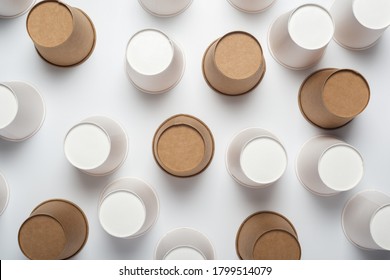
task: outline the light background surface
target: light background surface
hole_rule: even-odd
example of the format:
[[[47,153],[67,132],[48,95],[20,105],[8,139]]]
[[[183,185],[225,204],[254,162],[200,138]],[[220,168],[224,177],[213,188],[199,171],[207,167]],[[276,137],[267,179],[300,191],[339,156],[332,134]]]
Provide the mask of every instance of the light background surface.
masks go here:
[[[299,0],[277,0],[273,7],[260,14],[246,14],[235,9],[225,0],[195,0],[187,11],[173,18],[157,18],[145,12],[136,0],[97,1],[91,0],[67,0],[68,4],[80,8],[90,16],[97,30],[97,43],[94,53],[84,64],[71,68],[60,68],[46,63],[37,54],[25,28],[26,15],[14,19],[0,20],[0,81],[20,80],[31,83],[40,91],[46,101],[47,115],[42,128],[34,137],[24,143],[12,143],[0,139],[0,169],[9,183],[11,195],[8,207],[0,218],[0,259],[25,259],[18,246],[17,235],[20,226],[35,206],[47,199],[61,198],[73,201],[84,210],[89,220],[90,231],[87,246],[73,259],[151,259],[158,240],[168,231],[177,227],[192,227],[204,233],[214,243],[217,259],[237,259],[235,248],[235,235],[242,221],[253,212],[264,210],[276,211],[288,217],[296,227],[302,248],[302,259],[390,259],[390,252],[366,251],[354,247],[345,237],[341,227],[341,213],[346,201],[358,191],[373,188],[390,193],[390,161],[389,104],[390,31],[386,32],[378,44],[366,51],[355,52],[344,49],[332,41],[320,63],[309,70],[295,71],[285,69],[273,60],[267,46],[267,33],[272,22],[281,14],[309,1]],[[313,71],[324,67],[351,68],[360,72],[367,78],[371,88],[371,100],[366,110],[355,120],[341,129],[326,131],[312,126],[301,115],[297,102],[297,94],[302,81]],[[329,198],[315,196],[301,186],[295,174],[295,160],[302,145],[310,138],[322,134],[334,135],[353,145],[361,152],[365,162],[365,176],[359,185],[352,191]],[[267,65],[267,71],[261,84],[251,93],[238,97],[226,97],[211,90],[204,81],[201,70],[202,56],[209,44],[226,33],[235,30],[242,30],[252,33],[262,44]],[[124,71],[125,48],[130,36],[143,28],[157,28],[165,32],[183,48],[186,56],[186,69],[182,81],[169,93],[154,96],[139,92],[131,85]],[[213,162],[205,172],[193,178],[176,178],[163,172],[154,161],[152,153],[152,138],[159,125],[167,118],[178,113],[192,114],[205,122],[213,132],[216,146]],[[68,163],[63,152],[63,137],[73,125],[90,115],[104,115],[115,119],[124,126],[129,137],[129,155],[121,169],[113,175],[105,177],[92,177],[79,172]],[[120,177],[137,177],[143,179],[154,187],[160,199],[160,216],[152,230],[142,237],[131,240],[117,239],[108,235],[100,226],[97,215],[98,198],[106,184]],[[227,146],[234,135],[243,129],[255,126],[266,129],[277,135],[286,148],[289,160],[286,172],[276,184],[264,190],[253,190],[240,186],[229,176],[225,166],[225,154]],[[314,2],[329,9],[333,1],[322,0]]]

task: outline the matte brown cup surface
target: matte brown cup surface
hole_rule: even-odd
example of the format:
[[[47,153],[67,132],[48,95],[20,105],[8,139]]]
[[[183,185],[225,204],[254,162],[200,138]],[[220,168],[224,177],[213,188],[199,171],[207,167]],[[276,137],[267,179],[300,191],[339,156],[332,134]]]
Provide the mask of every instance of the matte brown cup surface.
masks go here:
[[[25,256],[31,259],[41,259],[45,260],[56,259],[67,259],[78,253],[86,243],[88,236],[88,224],[86,216],[78,206],[68,201],[55,199],[44,202],[35,208],[28,219],[24,222],[20,228],[18,238],[20,247]]]
[[[153,152],[155,159],[161,168],[170,174],[175,176],[182,177],[194,176],[206,169],[212,159],[214,152],[214,142],[212,134],[208,127],[201,121],[193,116],[185,115],[175,115],[164,122],[158,129],[155,134],[153,142]]]
[[[266,66],[261,46],[255,37],[248,33],[240,31],[236,31],[227,34],[215,41],[209,46],[204,55],[202,66],[204,78],[210,87],[223,94],[230,95],[240,95],[248,92],[255,88],[260,82],[265,74]]]
[[[41,2],[35,5],[29,13],[27,19],[27,30],[40,56],[48,62],[58,66],[72,66],[83,62],[92,54],[96,40],[96,34],[94,26],[92,22],[84,12],[78,9],[56,1],[49,0]]]
[[[329,129],[337,128],[346,124],[352,120],[364,110],[368,104],[370,97],[370,89],[368,84],[362,75],[353,70],[347,69],[322,69],[310,75],[302,84],[299,94],[299,105],[302,113],[308,121],[322,128]]]
[[[299,243],[297,234],[291,222],[283,216],[274,212],[264,211],[252,214],[241,224],[236,237],[236,251],[239,258],[244,260],[265,259],[277,260],[282,259],[300,259],[301,255],[301,249]]]

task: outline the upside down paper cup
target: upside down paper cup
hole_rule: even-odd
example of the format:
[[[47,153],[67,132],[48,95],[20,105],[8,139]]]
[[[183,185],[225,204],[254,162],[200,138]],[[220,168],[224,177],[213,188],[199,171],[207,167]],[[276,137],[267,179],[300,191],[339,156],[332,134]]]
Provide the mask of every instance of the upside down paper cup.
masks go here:
[[[243,12],[250,13],[258,13],[262,12],[270,7],[276,1],[274,0],[227,0],[232,6],[239,10]]]
[[[385,250],[390,251],[390,196],[376,190],[366,190],[360,192],[351,198],[345,205],[342,216],[342,223],[344,232],[347,238],[356,246],[362,249],[373,250]]]
[[[204,171],[209,165],[212,160],[214,153],[214,141],[212,133],[205,123],[198,119],[192,116],[183,114],[173,116],[162,123],[155,133],[153,141],[153,152],[155,160],[162,169],[173,176],[182,177],[188,177],[196,175]]]
[[[20,248],[25,256],[30,259],[53,260],[67,259],[75,255],[82,249],[86,242],[88,237],[88,222],[86,217],[82,210],[76,205],[69,201],[58,199],[54,199],[43,202],[34,209],[27,220],[22,224],[19,230],[18,239]]]
[[[297,233],[292,223],[285,217],[278,213],[269,211],[260,211],[251,215],[244,220],[239,229],[236,236],[236,251],[239,258],[243,260],[299,260],[301,257],[301,249]]]
[[[140,4],[146,11],[155,16],[164,17],[170,17],[175,16],[185,11],[191,5],[193,0],[157,0],[159,1],[153,0],[138,0]]]
[[[364,174],[364,165],[362,157],[358,151],[352,146],[343,141],[330,136],[323,135],[312,138],[304,144],[297,158],[296,165],[296,170],[297,176],[303,186],[316,195],[325,196],[335,195],[341,192],[349,191],[357,186],[361,180]]]
[[[175,42],[163,32],[155,29],[145,29],[138,32],[132,36],[128,43],[126,51],[126,71],[133,85],[139,90],[147,93],[154,94],[164,93],[174,88],[180,81],[184,73],[185,67],[185,57],[183,52],[176,42]]]
[[[277,62],[286,67],[293,70],[301,70],[309,68],[317,64],[324,54],[328,45],[332,39],[334,32],[334,25],[332,17],[326,9],[316,4],[305,4],[297,8],[278,17],[271,26],[268,35],[268,44],[271,54]]]
[[[239,31],[234,31],[223,36],[212,43],[207,49],[204,54],[202,65],[203,75],[208,85],[217,92],[230,96],[241,95],[251,91],[261,82],[266,70],[266,66],[261,45],[255,37],[247,32]]]
[[[376,44],[390,24],[390,2],[386,0],[335,0],[330,10],[335,22],[335,32],[334,37],[335,41],[345,48],[353,50],[362,50],[367,49]]]
[[[10,192],[9,191],[9,187],[6,180],[4,176],[0,173],[0,217],[5,210],[8,204]]]
[[[226,155],[226,163],[227,169],[232,178],[242,185],[253,188],[263,188],[270,185],[278,180],[282,176],[286,169],[287,165],[287,154],[283,146],[278,139],[278,138],[268,131],[261,128],[248,128],[235,135],[228,147]]]
[[[177,228],[170,231],[163,236],[159,241],[156,247],[154,259],[157,260],[213,260],[215,256],[214,248],[208,238],[202,233],[198,231],[191,228]]]
[[[72,165],[81,171],[89,175],[102,176],[108,175],[118,170],[125,160],[128,152],[128,140],[127,135],[123,128],[119,123],[105,116],[93,116],[85,119],[71,128],[66,135],[64,142],[64,148],[65,156]]]
[[[90,18],[84,12],[77,8],[72,7],[61,2],[52,0],[47,0],[38,3],[30,11],[27,18],[27,30],[40,56],[49,63],[59,66],[71,66],[79,64],[85,61],[92,53],[94,49],[96,40],[96,34],[94,26]]]
[[[12,18],[20,16],[27,12],[34,4],[37,0],[0,0],[0,18]]]
[[[28,83],[12,81],[14,82],[10,82],[0,83],[0,138],[10,141],[15,141],[17,142],[27,140],[38,132],[44,122],[46,111],[44,102],[42,97],[38,90]]]
[[[308,121],[322,128],[329,129],[333,129],[341,127],[351,121],[357,116],[364,111],[368,104],[370,99],[370,88],[368,83],[360,73],[350,69],[322,69],[310,75],[302,84],[299,93],[298,99],[300,108],[303,115]]]
[[[158,217],[159,211],[159,203],[157,195],[151,186],[150,186],[142,180],[135,178],[121,178],[107,185],[100,197],[98,213],[100,224],[107,233],[114,237],[127,239],[139,237],[149,231],[155,223]]]

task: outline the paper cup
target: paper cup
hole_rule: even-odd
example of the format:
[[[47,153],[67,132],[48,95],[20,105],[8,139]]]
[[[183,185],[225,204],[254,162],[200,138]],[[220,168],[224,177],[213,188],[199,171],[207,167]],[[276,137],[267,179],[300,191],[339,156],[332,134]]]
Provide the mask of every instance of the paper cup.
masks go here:
[[[214,154],[214,141],[213,136],[206,124],[193,116],[180,114],[173,116],[162,123],[155,133],[153,141],[153,152],[155,160],[162,169],[173,176],[182,177],[187,177],[196,175],[204,171],[210,163]]]
[[[243,12],[250,13],[258,13],[262,12],[271,6],[275,1],[276,0],[227,0],[233,7]]]
[[[207,49],[204,54],[202,65],[203,75],[207,83],[211,88],[220,93],[231,96],[244,94],[252,90],[261,82],[266,70],[266,66],[261,45],[255,37],[248,33],[241,31],[236,31],[227,34],[213,42]]]
[[[10,141],[23,141],[28,139],[38,132],[42,125],[45,118],[45,105],[42,97],[38,91],[32,86],[23,82],[8,82],[4,83],[0,83],[0,138]]]
[[[253,214],[246,218],[238,230],[236,238],[236,250],[238,257],[242,260],[299,260],[301,257],[301,249],[296,231],[291,222],[286,218],[278,213],[267,211],[261,211]]]
[[[34,4],[37,0],[0,0],[0,18],[12,18],[20,16],[27,12]]]
[[[107,185],[100,197],[98,213],[100,224],[107,233],[118,238],[127,238],[127,239],[139,237],[149,231],[156,221],[159,213],[159,203],[157,195],[153,189],[146,183],[140,179],[132,178],[121,178]]]
[[[59,66],[71,66],[79,64],[85,61],[92,53],[94,49],[96,40],[96,34],[94,26],[89,17],[81,10],[67,5],[61,2],[52,0],[40,2],[34,6],[27,16],[27,30],[40,56],[49,63]]]
[[[104,176],[110,174],[118,170],[125,160],[128,152],[128,139],[126,133],[120,124],[109,118],[102,116],[92,116],[82,121],[70,129],[65,138],[64,147],[65,156],[72,165],[88,175]]]
[[[366,190],[354,195],[346,204],[342,216],[342,224],[344,232],[349,241],[361,249],[374,250],[385,250],[390,251],[390,196],[381,192],[374,190]]]
[[[301,70],[309,68],[317,64],[324,54],[326,49],[334,34],[334,24],[331,16],[327,10],[320,6],[315,4],[305,4],[297,8],[278,17],[271,27],[268,34],[268,44],[270,52],[276,61],[282,65],[293,70]]]
[[[174,88],[180,81],[184,73],[185,67],[185,59],[184,54],[179,46],[174,41],[161,31],[154,29],[144,29],[132,36],[127,46],[126,53],[126,71],[131,81],[136,88],[141,91],[152,94],[157,94],[166,92]]]
[[[365,109],[369,102],[370,96],[370,88],[368,83],[362,75],[353,70],[347,69],[322,69],[313,73],[303,82],[299,92],[299,104],[302,114],[309,122],[322,128],[329,129],[339,128],[352,120],[361,113]]]
[[[32,212],[29,217],[21,226],[19,230],[18,239],[20,248],[25,256],[30,259],[53,260],[67,259],[75,255],[82,249],[86,242],[88,237],[88,222],[86,217],[82,210],[75,204],[65,200],[55,199],[44,202],[36,207]]]
[[[9,189],[8,185],[4,176],[0,173],[0,217],[5,210],[8,204],[9,198]]]
[[[139,0],[140,5],[146,10],[144,11],[146,11],[155,16],[162,17],[170,17],[175,16],[185,11],[191,4],[193,0],[157,0],[159,1],[153,0]]]
[[[362,50],[367,49],[375,45],[385,31],[390,25],[390,2],[386,0],[335,0],[330,10],[335,22],[335,32],[334,37],[335,41],[345,48],[355,50]]]
[[[270,185],[278,180],[282,176],[286,169],[287,165],[287,154],[283,146],[278,139],[272,133],[260,128],[248,128],[235,135],[228,147],[226,155],[226,163],[227,169],[232,178],[242,185],[251,188],[263,188]]]
[[[364,171],[363,160],[359,152],[353,147],[345,142],[330,136],[318,136],[311,139],[304,144],[297,158],[296,167],[297,176],[303,186],[313,193],[322,196],[328,196],[335,195],[341,192],[348,191],[357,186],[363,177]]]
[[[211,243],[207,237],[201,233],[191,228],[177,228],[172,230],[163,236],[159,241],[156,248],[155,253],[154,259],[157,260],[213,260],[215,257],[214,249]]]

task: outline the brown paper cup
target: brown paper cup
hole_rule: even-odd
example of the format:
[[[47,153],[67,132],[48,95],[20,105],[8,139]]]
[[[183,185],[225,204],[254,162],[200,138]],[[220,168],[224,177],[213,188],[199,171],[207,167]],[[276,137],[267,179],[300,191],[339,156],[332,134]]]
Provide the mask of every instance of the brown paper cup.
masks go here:
[[[296,231],[294,227],[288,219],[278,213],[266,211],[258,212],[251,215],[241,224],[236,237],[236,251],[239,258],[245,260],[277,260],[300,259],[301,255],[301,249]]]
[[[31,213],[29,218],[24,222],[20,228],[18,237],[19,245],[24,255],[30,259],[41,259],[45,260],[54,259],[67,259],[78,253],[86,243],[88,236],[88,222],[86,217],[82,210],[77,205],[65,200],[55,199],[44,202],[36,207]]]
[[[96,40],[96,34],[94,26],[89,17],[81,10],[67,5],[58,1],[48,0],[39,3],[32,8],[27,17],[27,30],[40,56],[48,62],[58,66],[71,66],[79,64],[83,62],[92,54]]]
[[[153,153],[156,161],[163,170],[172,175],[179,177],[187,177],[196,175],[206,169],[212,160],[214,152],[214,142],[212,134],[208,127],[201,120],[189,115],[175,115],[165,121],[158,129],[155,134],[153,142]]]
[[[236,31],[227,34],[213,42],[206,51],[203,58],[203,74],[205,79],[209,86],[218,92],[227,95],[240,95],[248,92],[255,88],[261,81],[266,71],[266,65],[263,54],[262,47],[255,37],[248,33],[240,31]]]
[[[299,93],[299,105],[302,113],[308,121],[322,128],[328,129],[332,129],[340,127],[351,121],[365,109],[369,102],[370,96],[370,89],[368,83],[362,75],[353,70],[347,69],[322,69],[310,75],[302,84]]]

